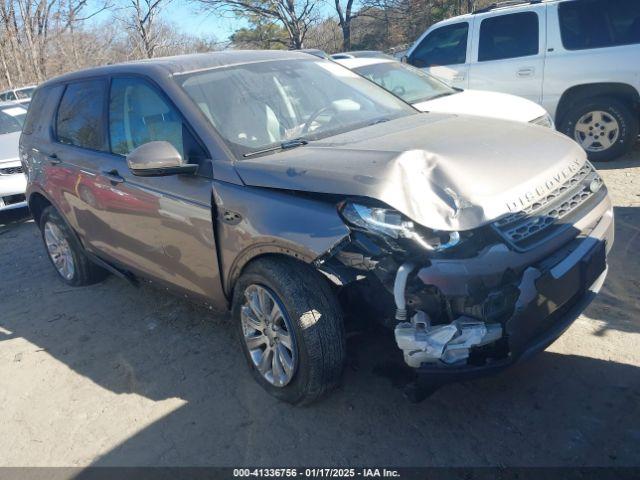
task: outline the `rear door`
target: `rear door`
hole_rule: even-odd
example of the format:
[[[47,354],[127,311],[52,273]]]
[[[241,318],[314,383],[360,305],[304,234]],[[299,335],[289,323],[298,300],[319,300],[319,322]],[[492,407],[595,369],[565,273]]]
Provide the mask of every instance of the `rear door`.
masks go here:
[[[473,38],[472,59],[469,71],[469,89],[497,91],[521,96],[537,103],[541,103],[546,43],[546,5],[530,5],[525,9],[503,13],[496,11],[480,14],[476,17]]]
[[[46,187],[69,222],[89,250],[100,250],[109,234],[102,222],[98,221],[99,213],[96,206],[102,191],[109,188],[109,183],[101,174],[101,166],[108,160],[105,118],[107,78],[94,78],[66,84],[54,118],[54,141],[47,152]]]
[[[472,22],[466,21],[461,21],[429,29],[410,52],[407,58],[408,63],[418,68],[424,69],[433,75],[441,79],[450,85],[459,88],[466,88],[468,84],[468,78],[470,43],[471,37],[470,33]]]

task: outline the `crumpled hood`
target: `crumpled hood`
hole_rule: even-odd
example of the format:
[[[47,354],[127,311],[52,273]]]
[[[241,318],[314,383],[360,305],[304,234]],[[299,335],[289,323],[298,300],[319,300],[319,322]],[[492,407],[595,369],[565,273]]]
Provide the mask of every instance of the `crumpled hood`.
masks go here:
[[[545,128],[507,121],[438,114],[417,114],[317,141],[295,149],[236,162],[236,168],[242,180],[248,185],[311,192],[375,198],[400,211],[416,222],[433,229],[448,230],[468,230],[488,223],[506,214],[519,210],[567,179],[585,163],[586,155],[578,145],[563,135]]]
[[[15,161],[19,159],[19,140],[21,132],[16,132],[12,133],[0,135],[0,164],[9,161]]]

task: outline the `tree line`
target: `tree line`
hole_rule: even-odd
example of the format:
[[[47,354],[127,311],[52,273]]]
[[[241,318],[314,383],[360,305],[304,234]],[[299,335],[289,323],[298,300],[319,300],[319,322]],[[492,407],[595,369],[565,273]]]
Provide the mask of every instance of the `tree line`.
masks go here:
[[[432,23],[454,15],[466,13],[487,4],[489,0],[188,0],[180,5],[205,14],[243,18],[248,26],[237,30],[228,40],[220,41],[212,35],[195,35],[184,33],[173,24],[163,19],[161,14],[172,0],[0,0],[0,89],[11,88],[38,83],[55,75],[90,66],[161,56],[208,51],[225,48],[287,49],[318,48],[330,53],[354,49],[372,49],[387,50],[409,44]]]

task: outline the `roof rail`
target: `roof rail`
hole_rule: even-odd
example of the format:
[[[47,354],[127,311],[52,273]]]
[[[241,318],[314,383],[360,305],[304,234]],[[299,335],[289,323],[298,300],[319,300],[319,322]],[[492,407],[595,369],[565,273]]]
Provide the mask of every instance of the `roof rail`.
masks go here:
[[[497,2],[492,4],[484,8],[478,9],[473,11],[473,14],[485,13],[491,11],[495,9],[508,7],[521,5],[534,4],[538,4],[543,3],[543,0],[505,0],[507,1]]]

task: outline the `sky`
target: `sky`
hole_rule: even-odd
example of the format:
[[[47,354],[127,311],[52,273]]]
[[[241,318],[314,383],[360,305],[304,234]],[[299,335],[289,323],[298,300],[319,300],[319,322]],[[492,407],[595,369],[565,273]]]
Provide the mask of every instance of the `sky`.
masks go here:
[[[218,42],[225,42],[233,32],[247,25],[245,21],[236,17],[232,14],[206,13],[198,10],[198,6],[193,2],[186,0],[173,0],[163,7],[161,14],[162,19],[175,25],[184,33],[206,37],[213,36]],[[102,22],[108,22],[114,15],[113,11],[107,10],[93,17],[92,21],[97,23]],[[88,13],[91,9],[91,4],[87,9]]]
[[[201,12],[197,10],[197,6],[183,0],[174,0],[165,7],[162,15],[163,19],[176,25],[182,32],[191,34],[208,36],[212,35],[219,41],[226,41],[234,31],[246,25],[246,22],[237,18],[232,14],[222,14],[218,13],[214,14]]]
[[[225,42],[234,31],[247,25],[247,22],[238,18],[230,13],[206,13],[198,10],[198,6],[195,2],[187,0],[173,0],[163,7],[161,16],[164,20],[174,24],[184,33],[207,37],[212,35],[219,42]],[[108,21],[114,14],[110,11],[106,11],[92,18],[94,22],[99,22]],[[319,2],[320,11],[324,14],[330,14],[333,12],[323,2]]]

